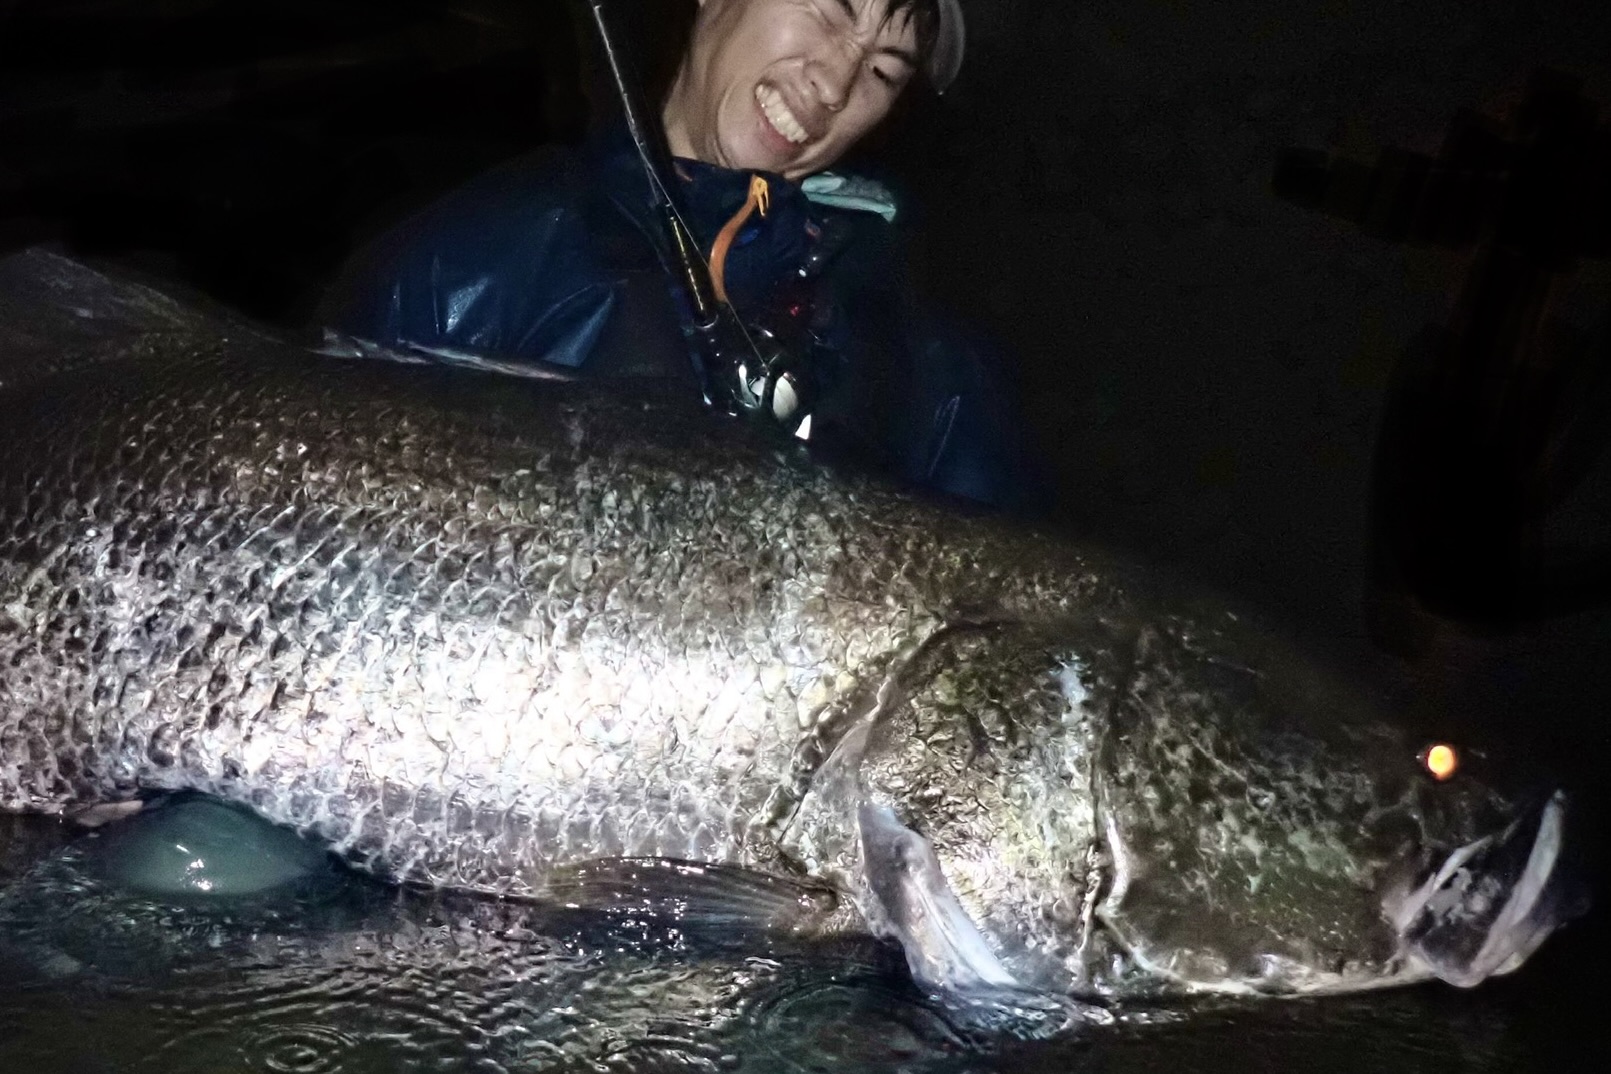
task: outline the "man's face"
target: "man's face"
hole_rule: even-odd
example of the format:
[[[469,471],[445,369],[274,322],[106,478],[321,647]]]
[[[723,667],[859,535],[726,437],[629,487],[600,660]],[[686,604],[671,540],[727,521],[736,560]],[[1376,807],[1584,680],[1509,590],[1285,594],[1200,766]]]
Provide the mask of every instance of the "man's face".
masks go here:
[[[795,180],[829,167],[886,115],[913,74],[916,57],[916,32],[906,12],[886,20],[888,0],[702,0],[690,45],[665,108],[666,133],[673,153],[736,169],[773,171]]]

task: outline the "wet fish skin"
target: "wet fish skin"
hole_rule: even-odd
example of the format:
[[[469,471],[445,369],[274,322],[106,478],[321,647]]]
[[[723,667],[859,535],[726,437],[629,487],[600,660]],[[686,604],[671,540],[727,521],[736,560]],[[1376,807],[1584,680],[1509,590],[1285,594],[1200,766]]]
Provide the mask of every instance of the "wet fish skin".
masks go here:
[[[271,818],[311,829],[389,873],[441,884],[527,895],[552,863],[623,854],[754,859],[756,815],[785,787],[802,740],[837,715],[847,681],[956,619],[1054,598],[1056,608],[1089,603],[1101,585],[1068,550],[1023,540],[990,520],[956,518],[877,487],[792,463],[675,403],[622,400],[433,371],[333,362],[247,338],[78,371],[70,384],[13,392],[6,402],[13,449],[0,476],[0,633],[6,666],[4,806],[40,810],[155,786],[188,786],[250,801]],[[1014,550],[1051,560],[1009,575]]]
[[[959,987],[1010,981],[1062,992],[1168,987],[1340,991],[1428,977],[1383,912],[1396,871],[1422,873],[1511,816],[1484,787],[1416,783],[1412,748],[1388,727],[1362,737],[1336,732],[1372,716],[1222,610],[1164,611],[1141,571],[999,520],[960,513],[761,443],[677,400],[306,354],[250,328],[199,315],[147,324],[127,287],[110,336],[123,344],[0,392],[9,445],[0,472],[0,809],[52,811],[159,789],[203,790],[320,837],[356,863],[396,880],[535,898],[578,865],[618,857],[689,858],[824,879],[846,895],[863,920]]]

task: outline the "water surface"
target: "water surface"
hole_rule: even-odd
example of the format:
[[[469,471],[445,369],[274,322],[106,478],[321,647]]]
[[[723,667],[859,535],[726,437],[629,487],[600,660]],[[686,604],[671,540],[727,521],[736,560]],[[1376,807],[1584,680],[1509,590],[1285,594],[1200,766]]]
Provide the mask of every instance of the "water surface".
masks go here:
[[[913,989],[893,952],[871,941],[806,942],[735,934],[705,935],[666,925],[551,912],[481,900],[402,892],[336,868],[271,893],[222,899],[140,895],[97,874],[98,836],[85,837],[49,819],[0,817],[0,1070],[49,1074],[298,1072],[715,1071],[799,1072],[1036,1070],[1213,1072],[1292,1071],[1552,1071],[1587,1041],[1580,991],[1563,977],[1582,970],[1584,932],[1566,934],[1518,978],[1467,993],[1433,986],[1332,1000],[1202,1004],[1181,1008],[1121,1012],[1116,1023],[1037,1041],[1004,1033],[977,1014],[953,1012]]]

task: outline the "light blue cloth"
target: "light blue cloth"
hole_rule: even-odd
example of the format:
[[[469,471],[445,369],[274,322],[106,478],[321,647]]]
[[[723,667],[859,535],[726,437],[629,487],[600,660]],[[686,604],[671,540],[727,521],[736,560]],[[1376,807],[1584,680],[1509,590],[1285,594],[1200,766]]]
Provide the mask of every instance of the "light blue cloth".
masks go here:
[[[824,172],[805,178],[801,183],[801,189],[812,202],[836,208],[877,213],[888,223],[893,223],[897,215],[898,207],[892,194],[882,185],[873,180],[830,172]]]

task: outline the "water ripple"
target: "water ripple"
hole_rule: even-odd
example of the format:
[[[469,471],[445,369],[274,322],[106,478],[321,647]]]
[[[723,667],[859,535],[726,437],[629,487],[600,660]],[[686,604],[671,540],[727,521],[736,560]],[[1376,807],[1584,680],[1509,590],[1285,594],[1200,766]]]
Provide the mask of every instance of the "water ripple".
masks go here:
[[[248,1035],[244,1046],[249,1053],[255,1055],[262,1068],[272,1074],[339,1074],[344,1070],[343,1055],[357,1044],[352,1037],[328,1026],[299,1024],[260,1029]]]
[[[896,978],[870,973],[799,978],[755,1000],[748,1011],[751,1035],[764,1043],[778,1070],[815,1071],[842,1069],[890,1069],[953,1056],[967,1046],[936,1008]]]

